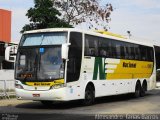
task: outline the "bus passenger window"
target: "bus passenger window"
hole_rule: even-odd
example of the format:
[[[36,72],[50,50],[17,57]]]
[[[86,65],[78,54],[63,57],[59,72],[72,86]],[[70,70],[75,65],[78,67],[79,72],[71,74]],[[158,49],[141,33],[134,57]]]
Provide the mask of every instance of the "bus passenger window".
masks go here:
[[[89,55],[90,53],[89,44],[89,40],[87,38],[85,41],[85,55]]]
[[[147,59],[147,52],[145,47],[144,46],[140,46],[141,55],[143,55],[141,57],[142,61],[146,61]]]
[[[140,54],[139,46],[136,46],[135,49],[135,58],[136,60],[140,60],[141,57]]]
[[[93,57],[98,56],[98,37],[97,37],[86,35],[85,38],[85,55],[90,56],[95,56]]]
[[[100,38],[99,41],[100,45],[99,43],[99,53],[100,55],[98,56],[103,57],[107,57],[108,58],[112,57],[111,54],[112,56],[111,43],[109,39]]]
[[[95,49],[93,48],[89,48],[89,55],[94,56],[95,56]]]
[[[116,42],[114,41],[110,42],[112,43],[111,49],[112,53],[111,57],[113,58],[117,58],[116,47]]]
[[[108,57],[107,52],[103,49],[101,49],[100,52],[100,56],[104,57]]]
[[[121,57],[121,53],[120,55],[121,52],[120,45],[116,45],[116,49],[117,57],[119,60]]]
[[[149,48],[148,53],[149,57],[149,61],[154,61],[154,57],[153,54],[154,56],[153,49],[151,48]]]
[[[134,46],[132,44],[131,49],[131,59],[135,59],[135,57]]]
[[[129,51],[127,46],[125,46],[125,59],[129,59]]]
[[[125,57],[124,46],[120,46],[121,51],[120,49],[121,53],[121,59],[124,59]]]

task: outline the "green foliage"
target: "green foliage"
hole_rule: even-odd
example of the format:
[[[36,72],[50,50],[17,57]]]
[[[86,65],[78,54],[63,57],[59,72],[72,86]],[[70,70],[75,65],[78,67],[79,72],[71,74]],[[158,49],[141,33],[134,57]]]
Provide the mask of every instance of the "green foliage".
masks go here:
[[[32,30],[39,29],[47,28],[64,27],[73,27],[67,23],[65,22],[67,21],[62,20],[57,16],[61,16],[61,14],[57,9],[53,8],[53,2],[50,0],[34,0],[34,5],[35,3],[34,7],[29,9],[26,15],[27,16],[28,16],[30,23],[31,24],[26,24],[22,29],[21,33],[28,30]]]

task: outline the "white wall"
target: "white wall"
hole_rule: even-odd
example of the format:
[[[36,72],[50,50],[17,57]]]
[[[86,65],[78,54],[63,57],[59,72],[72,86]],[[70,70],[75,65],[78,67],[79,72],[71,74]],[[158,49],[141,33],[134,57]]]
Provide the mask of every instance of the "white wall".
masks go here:
[[[0,70],[0,90],[4,90],[4,80],[6,80],[6,89],[14,89],[14,70]]]

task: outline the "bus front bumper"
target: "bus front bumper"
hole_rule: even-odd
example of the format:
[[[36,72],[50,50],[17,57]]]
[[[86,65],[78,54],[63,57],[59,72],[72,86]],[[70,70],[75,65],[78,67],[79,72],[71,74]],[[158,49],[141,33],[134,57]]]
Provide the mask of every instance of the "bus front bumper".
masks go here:
[[[36,100],[40,101],[43,100],[58,101],[68,101],[72,99],[68,99],[66,93],[67,89],[66,91],[67,88],[63,88],[55,89],[40,91],[35,91],[20,89],[16,88],[15,91],[16,91],[16,95],[17,99],[28,100]]]

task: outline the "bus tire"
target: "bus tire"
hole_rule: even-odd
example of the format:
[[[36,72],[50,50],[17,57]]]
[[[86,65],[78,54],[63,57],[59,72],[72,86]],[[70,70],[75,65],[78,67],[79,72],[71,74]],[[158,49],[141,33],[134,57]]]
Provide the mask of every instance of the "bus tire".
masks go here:
[[[52,105],[53,105],[54,102],[52,101],[41,101],[42,104],[49,107]]]
[[[83,101],[83,104],[87,106],[94,104],[95,100],[95,92],[94,88],[90,85],[88,86],[87,87],[85,91],[85,97]]]
[[[146,81],[144,81],[141,88],[140,96],[143,97],[144,97],[147,90],[147,85]]]
[[[141,85],[139,81],[136,83],[134,96],[136,98],[140,97],[141,91]]]

